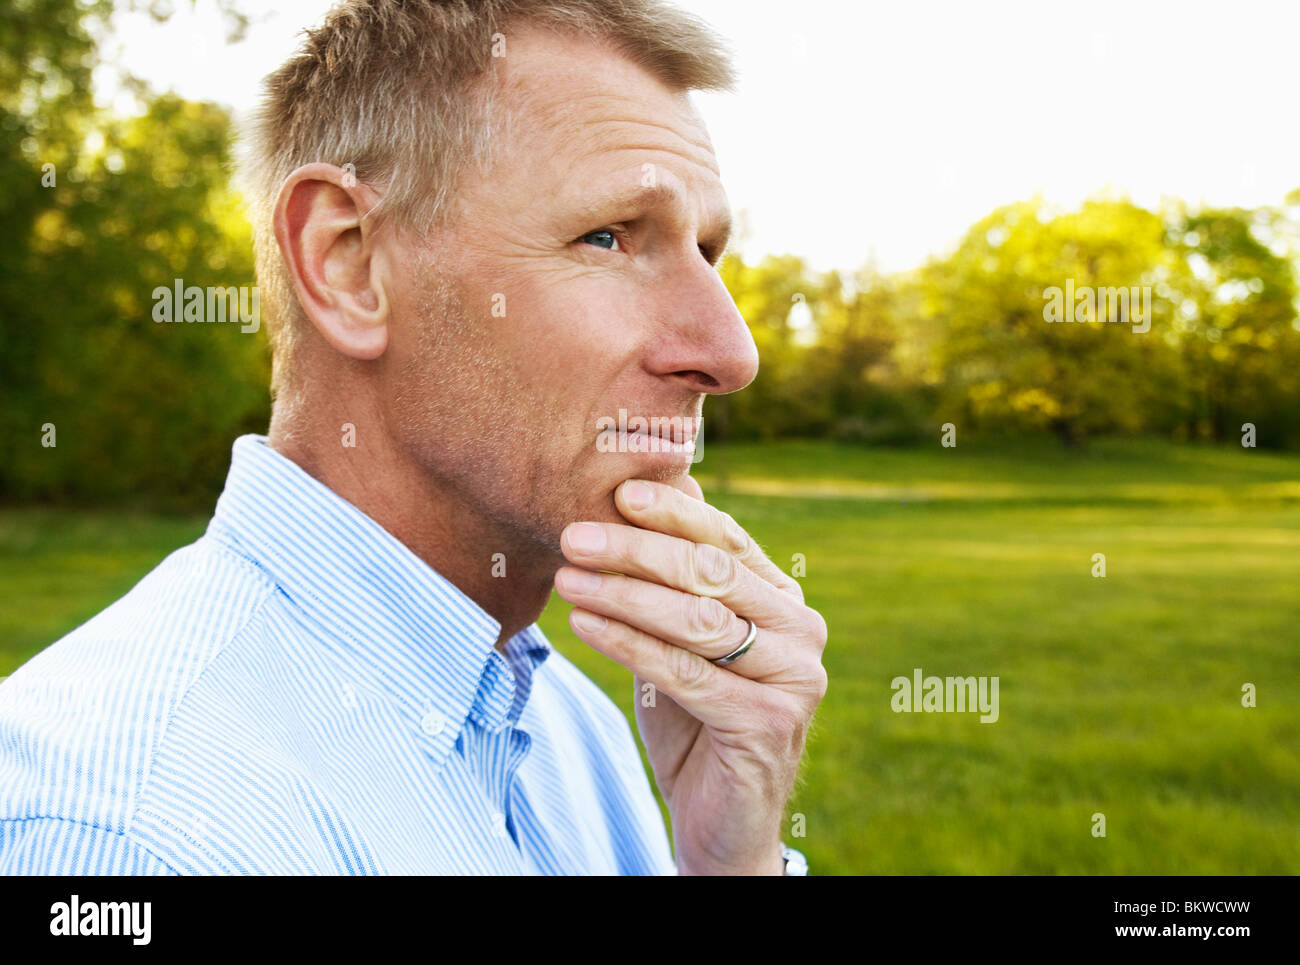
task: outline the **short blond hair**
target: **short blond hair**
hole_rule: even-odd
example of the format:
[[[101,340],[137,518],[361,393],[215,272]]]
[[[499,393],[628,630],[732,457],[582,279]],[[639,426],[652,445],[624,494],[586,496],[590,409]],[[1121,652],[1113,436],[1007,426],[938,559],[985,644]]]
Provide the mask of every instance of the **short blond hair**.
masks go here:
[[[297,334],[306,321],[296,298],[272,228],[273,207],[282,183],[297,168],[312,161],[339,165],[382,194],[382,200],[367,216],[423,235],[447,218],[459,173],[471,162],[484,171],[491,162],[491,148],[509,121],[485,80],[513,27],[536,26],[607,41],[674,91],[733,89],[736,73],[723,43],[703,21],[659,0],[346,0],[331,10],[320,27],[309,29],[298,52],[265,79],[263,101],[243,136],[239,175],[253,226],[259,289],[273,356],[272,392],[277,393],[291,377]]]

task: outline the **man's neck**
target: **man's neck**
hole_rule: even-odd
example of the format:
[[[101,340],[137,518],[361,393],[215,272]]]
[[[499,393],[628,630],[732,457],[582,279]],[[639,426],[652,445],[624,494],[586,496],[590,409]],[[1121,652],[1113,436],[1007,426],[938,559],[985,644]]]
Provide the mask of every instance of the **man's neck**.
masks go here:
[[[453,494],[431,486],[384,449],[363,451],[359,439],[355,448],[345,449],[335,441],[332,445],[312,445],[312,433],[287,432],[282,422],[273,418],[269,434],[270,446],[371,518],[502,625],[495,649],[504,654],[506,642],[535,621],[548,602],[554,573],[562,561],[544,549],[522,544],[517,534],[507,532]]]

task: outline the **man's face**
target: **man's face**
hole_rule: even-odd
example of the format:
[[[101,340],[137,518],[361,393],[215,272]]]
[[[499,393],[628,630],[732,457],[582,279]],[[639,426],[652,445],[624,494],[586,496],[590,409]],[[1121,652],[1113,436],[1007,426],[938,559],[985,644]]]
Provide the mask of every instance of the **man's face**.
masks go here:
[[[737,391],[753,380],[759,363],[753,339],[713,266],[727,240],[728,207],[707,133],[689,101],[608,47],[533,30],[510,35],[499,79],[519,119],[487,174],[466,173],[456,200],[457,217],[409,259],[410,290],[396,293],[388,356],[390,424],[406,452],[429,478],[508,530],[558,554],[559,532],[576,519],[620,521],[611,492],[633,476],[666,481],[690,470],[690,452],[623,451],[651,446],[599,431],[624,410],[628,418],[671,418],[694,429],[706,394]]]

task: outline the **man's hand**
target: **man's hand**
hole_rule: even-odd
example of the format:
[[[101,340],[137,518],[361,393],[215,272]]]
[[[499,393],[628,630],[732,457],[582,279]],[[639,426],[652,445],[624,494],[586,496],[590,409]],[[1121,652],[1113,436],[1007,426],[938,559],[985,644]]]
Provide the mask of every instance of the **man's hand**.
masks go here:
[[[824,618],[804,604],[800,585],[774,565],[734,519],[704,502],[697,482],[683,475],[677,486],[629,479],[615,493],[616,506],[633,525],[582,522],[569,525],[561,536],[562,551],[574,566],[560,568],[554,581],[559,595],[575,606],[569,624],[582,641],[634,672],[638,728],[672,819],[677,866],[681,874],[783,874],[780,846],[782,812],[791,793],[810,722],[828,684],[821,658],[828,636]],[[749,618],[759,630],[751,649],[726,667],[709,662],[733,652],[746,639]],[[644,682],[655,687],[653,706],[640,699]]]

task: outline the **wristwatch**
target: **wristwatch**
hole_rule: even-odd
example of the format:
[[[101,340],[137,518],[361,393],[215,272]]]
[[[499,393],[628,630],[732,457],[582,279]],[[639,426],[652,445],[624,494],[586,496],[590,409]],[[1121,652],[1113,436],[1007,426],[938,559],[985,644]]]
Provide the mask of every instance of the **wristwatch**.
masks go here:
[[[808,866],[805,856],[799,851],[789,847],[782,843],[781,845],[785,876],[808,876]]]

